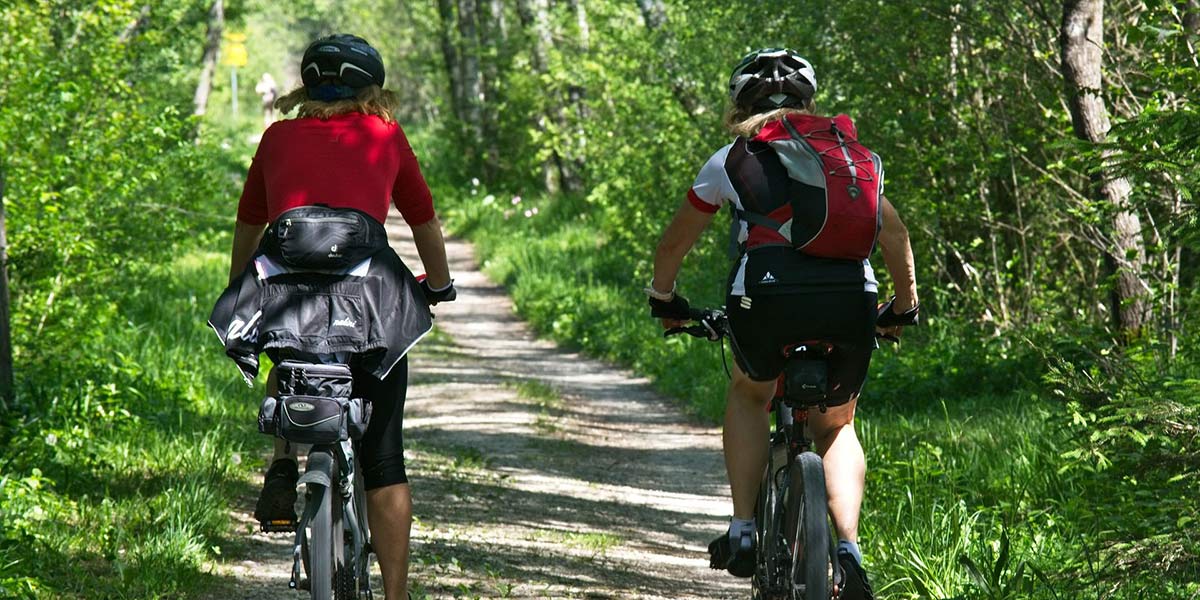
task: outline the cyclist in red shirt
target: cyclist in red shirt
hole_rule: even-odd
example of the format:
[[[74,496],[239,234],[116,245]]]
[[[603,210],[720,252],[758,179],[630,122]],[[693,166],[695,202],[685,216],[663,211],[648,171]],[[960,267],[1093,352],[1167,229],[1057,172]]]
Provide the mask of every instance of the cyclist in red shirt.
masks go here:
[[[239,203],[231,257],[230,282],[240,275],[256,252],[267,226],[288,209],[318,204],[359,210],[383,224],[393,204],[412,230],[415,243],[428,277],[420,285],[429,303],[454,300],[455,292],[448,268],[441,226],[435,213],[430,192],[404,132],[393,116],[396,94],[382,88],[386,73],[379,53],[360,37],[336,34],[313,42],[305,52],[301,66],[304,86],[276,100],[275,105],[283,115],[298,107],[298,118],[273,123],[263,135],[247,177]],[[364,397],[372,401],[375,410],[359,450],[365,484],[373,546],[380,563],[387,600],[406,598],[411,516],[411,497],[403,460],[402,418],[407,379],[407,364],[398,364],[386,377],[363,382]],[[259,520],[295,519],[297,464],[294,455],[287,455],[283,440],[276,440],[275,454],[254,513]],[[274,372],[268,380],[268,394],[274,393]]]
[[[809,158],[781,157],[773,143],[779,131],[823,119],[814,115],[815,73],[810,63],[789,49],[763,49],[747,55],[735,69],[729,81],[731,104],[725,122],[736,141],[718,150],[702,168],[686,199],[661,237],[655,257],[653,279],[647,289],[653,316],[662,319],[664,328],[680,326],[690,318],[687,300],[675,293],[675,279],[684,258],[718,210],[727,203],[734,207],[734,238],[742,251],[729,274],[726,306],[736,362],[727,396],[723,442],[734,512],[728,532],[710,545],[714,568],[724,568],[736,576],[751,577],[755,566],[754,503],[767,461],[768,413],[766,409],[786,360],[780,351],[786,344],[819,338],[838,344],[838,358],[830,358],[828,411],[810,411],[808,425],[825,467],[829,506],[839,537],[838,561],[846,574],[840,597],[849,600],[873,598],[857,543],[858,518],[864,490],[865,458],[852,423],[858,396],[866,377],[878,322],[891,336],[899,334],[899,325],[915,324],[917,308],[914,262],[907,231],[893,206],[882,196],[882,160],[870,152],[853,161],[841,133],[854,127],[845,115],[822,122],[825,134],[839,143],[838,155],[845,151],[846,171],[871,176],[858,183],[871,186],[877,201],[876,232],[866,231],[863,255],[877,242],[896,287],[895,298],[877,313],[877,283],[868,260],[817,255],[799,248],[763,215],[791,225],[789,232],[808,231],[834,247],[849,228],[835,222],[825,190],[796,180],[790,169],[802,162],[810,183],[823,183],[827,169],[815,168],[823,157],[807,146]]]

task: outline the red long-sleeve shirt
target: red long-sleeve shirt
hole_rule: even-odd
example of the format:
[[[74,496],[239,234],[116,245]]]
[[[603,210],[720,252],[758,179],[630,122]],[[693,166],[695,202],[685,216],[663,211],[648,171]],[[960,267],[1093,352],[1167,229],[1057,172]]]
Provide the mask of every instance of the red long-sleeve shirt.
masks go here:
[[[249,224],[262,224],[274,221],[281,213],[292,208],[316,204],[359,209],[384,223],[391,203],[395,205],[407,223],[414,226],[428,222],[435,216],[431,193],[422,175],[416,158],[401,127],[372,115],[349,113],[327,119],[301,118],[275,122],[264,133],[249,171],[238,206],[237,220]]]

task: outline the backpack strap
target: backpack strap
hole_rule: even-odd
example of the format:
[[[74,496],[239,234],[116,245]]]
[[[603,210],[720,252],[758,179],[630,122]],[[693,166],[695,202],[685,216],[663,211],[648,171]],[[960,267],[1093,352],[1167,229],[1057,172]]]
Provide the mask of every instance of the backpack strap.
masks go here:
[[[744,221],[751,225],[762,226],[777,232],[782,231],[784,225],[764,215],[738,209],[730,202],[731,223],[730,227],[729,258],[736,259],[746,250],[745,245],[738,242],[739,226],[739,221]]]
[[[740,232],[739,221],[737,215],[737,210],[733,203],[729,203],[730,211],[730,217],[729,239],[727,253],[729,260],[736,260],[744,251],[744,245],[739,243],[738,236]]]
[[[794,139],[803,141],[804,137],[796,128],[794,124],[787,118],[782,118],[780,121],[788,132],[790,136]]]

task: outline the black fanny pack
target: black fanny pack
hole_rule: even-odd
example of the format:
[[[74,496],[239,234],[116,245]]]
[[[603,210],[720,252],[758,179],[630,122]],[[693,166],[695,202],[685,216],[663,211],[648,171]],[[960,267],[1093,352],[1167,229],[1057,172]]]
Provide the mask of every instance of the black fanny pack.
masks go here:
[[[295,361],[284,361],[277,366],[278,397],[267,397],[259,408],[259,432],[275,435],[295,443],[323,444],[361,438],[368,426],[371,413],[371,404],[363,399],[351,397],[353,380],[350,368],[343,364],[318,364]]]
[[[295,208],[282,213],[267,229],[261,247],[265,254],[293,268],[312,270],[337,270],[351,267],[388,246],[386,232],[382,224],[362,211],[349,208],[332,208],[321,204]]]

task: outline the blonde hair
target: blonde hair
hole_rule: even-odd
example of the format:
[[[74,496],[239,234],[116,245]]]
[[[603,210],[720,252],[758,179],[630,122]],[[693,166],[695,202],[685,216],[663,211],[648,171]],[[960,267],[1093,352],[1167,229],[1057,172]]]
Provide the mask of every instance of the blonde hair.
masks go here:
[[[750,109],[731,104],[725,113],[723,123],[727,131],[736,136],[752,138],[768,123],[779,120],[791,114],[815,114],[815,103],[810,99],[803,108],[784,107],[763,112],[755,112]]]
[[[377,85],[371,85],[357,90],[355,97],[330,101],[309,99],[306,88],[300,87],[277,99],[273,104],[276,109],[285,114],[298,107],[298,117],[325,119],[344,114],[355,112],[378,116],[388,123],[396,122],[393,113],[400,102],[396,92],[384,89]]]

